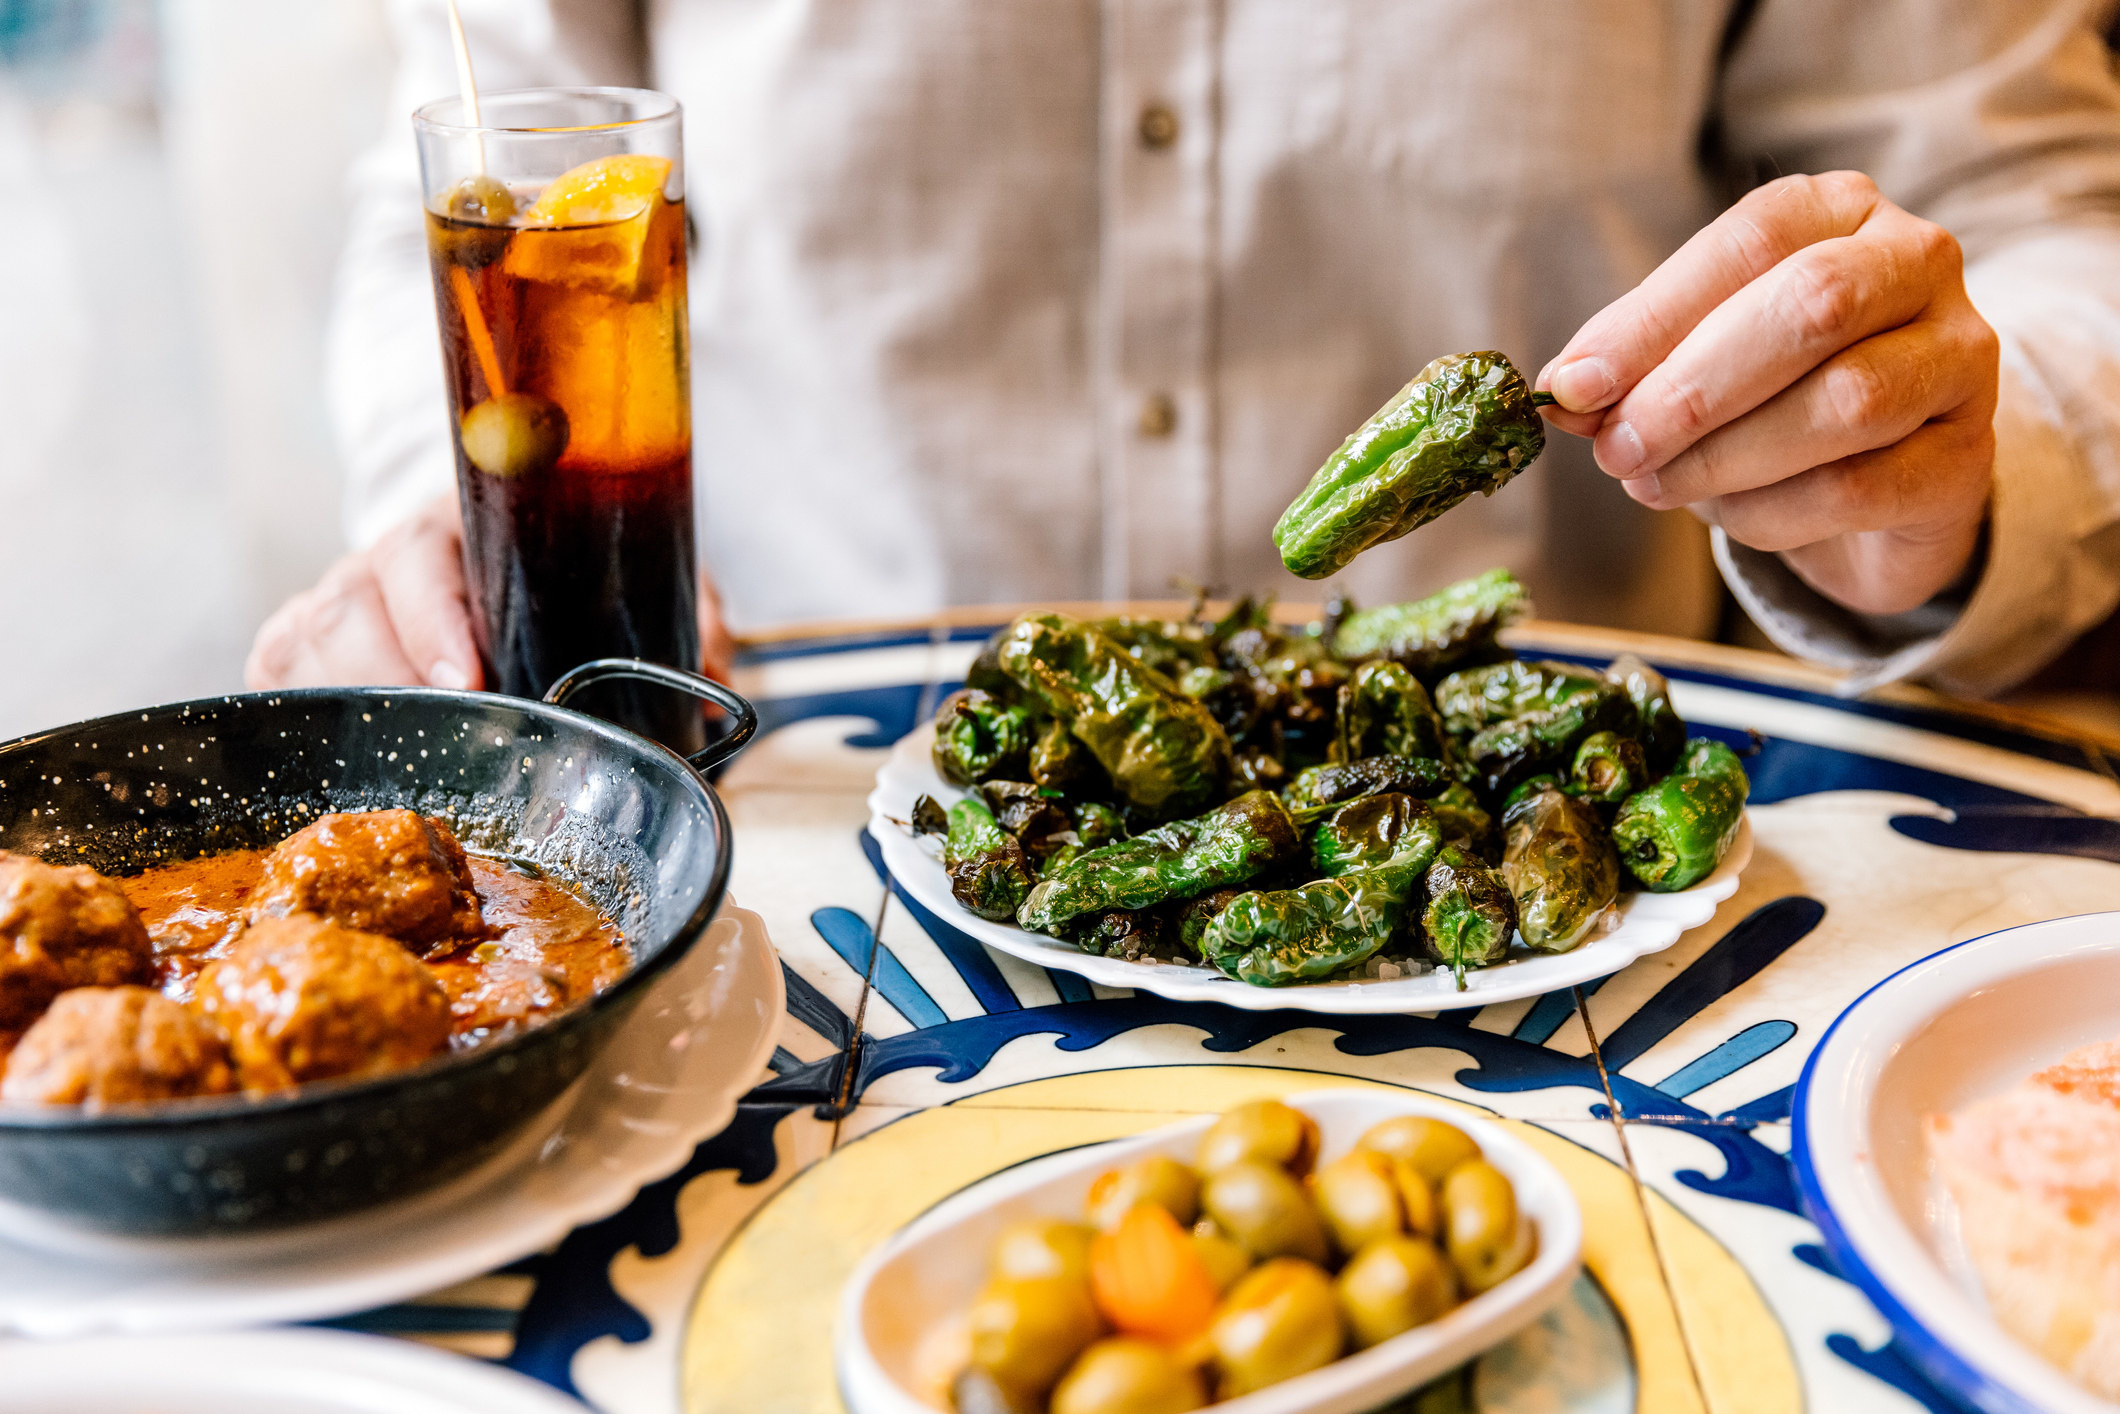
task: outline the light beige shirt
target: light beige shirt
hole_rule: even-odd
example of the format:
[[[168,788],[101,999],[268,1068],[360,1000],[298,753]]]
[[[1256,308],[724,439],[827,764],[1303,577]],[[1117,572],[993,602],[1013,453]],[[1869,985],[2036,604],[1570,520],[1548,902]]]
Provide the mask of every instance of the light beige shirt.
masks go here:
[[[1174,581],[1317,598],[1279,567],[1269,528],[1327,452],[1429,359],[1444,352],[1498,347],[1534,374],[1590,314],[1634,285],[1730,199],[1721,175],[1857,168],[1965,242],[1973,298],[2005,340],[1998,480],[1988,566],[1973,594],[1891,621],[1856,619],[1809,592],[1772,557],[1715,545],[1737,595],[1784,647],[1880,678],[1919,674],[1977,692],[2016,680],[2120,600],[2120,106],[2094,0],[1764,0],[1742,25],[1726,0],[627,0],[462,0],[482,86],[646,82],[685,104],[686,188],[701,234],[690,281],[700,545],[737,625],[920,612],[951,602],[1171,595]],[[1594,466],[1584,442],[1555,433],[1543,458],[1505,490],[1367,555],[1337,581],[1363,603],[1405,597],[1500,563],[1521,573],[1545,615],[1688,635],[1712,630],[1721,600],[1710,536],[1689,514],[1644,511]],[[450,482],[449,446],[409,124],[362,164],[333,340],[332,396],[351,475],[350,530],[362,542]],[[455,88],[442,0],[394,0],[402,111]]]

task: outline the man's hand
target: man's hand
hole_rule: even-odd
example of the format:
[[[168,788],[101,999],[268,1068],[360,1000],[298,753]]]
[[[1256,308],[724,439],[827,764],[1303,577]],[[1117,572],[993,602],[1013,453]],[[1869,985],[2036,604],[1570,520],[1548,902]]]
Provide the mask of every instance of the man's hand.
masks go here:
[[[1740,543],[1775,553],[1817,591],[1860,613],[1891,614],[1916,607],[1959,578],[1971,560],[1984,521],[1993,465],[1999,341],[1964,293],[1960,247],[1946,231],[1893,205],[1860,173],[1786,177],[1753,191],[1693,238],[1635,289],[1590,320],[1536,381],[1558,398],[1548,417],[1567,431],[1593,437],[1596,461],[1638,501],[1659,510],[1684,506]]]
[[[454,492],[431,502],[365,550],[349,554],[333,565],[315,587],[294,596],[260,627],[245,669],[246,682],[254,689],[333,685],[424,685],[473,689],[483,685],[463,570],[461,522]],[[709,578],[701,574],[698,600],[704,663],[709,675],[727,678],[735,647],[722,621],[719,598]]]

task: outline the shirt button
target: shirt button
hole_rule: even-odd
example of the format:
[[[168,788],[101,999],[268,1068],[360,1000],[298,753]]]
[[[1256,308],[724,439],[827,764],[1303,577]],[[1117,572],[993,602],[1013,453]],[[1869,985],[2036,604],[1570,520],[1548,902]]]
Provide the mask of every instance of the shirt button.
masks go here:
[[[1176,428],[1178,415],[1175,401],[1169,394],[1159,392],[1150,395],[1143,400],[1139,411],[1138,428],[1143,436],[1157,438],[1169,436]]]
[[[1142,144],[1153,151],[1168,147],[1176,140],[1179,129],[1178,117],[1170,108],[1160,103],[1152,103],[1143,109],[1139,119],[1138,130]]]

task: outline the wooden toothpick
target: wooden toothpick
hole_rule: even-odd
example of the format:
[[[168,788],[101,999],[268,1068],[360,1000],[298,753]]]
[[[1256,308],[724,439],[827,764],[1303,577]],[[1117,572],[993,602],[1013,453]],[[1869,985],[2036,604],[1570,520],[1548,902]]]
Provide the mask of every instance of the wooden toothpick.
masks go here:
[[[448,0],[447,7],[463,111],[468,126],[475,130],[482,126],[477,88],[467,40],[456,0]],[[477,170],[483,174],[486,170],[482,133],[474,132]]]

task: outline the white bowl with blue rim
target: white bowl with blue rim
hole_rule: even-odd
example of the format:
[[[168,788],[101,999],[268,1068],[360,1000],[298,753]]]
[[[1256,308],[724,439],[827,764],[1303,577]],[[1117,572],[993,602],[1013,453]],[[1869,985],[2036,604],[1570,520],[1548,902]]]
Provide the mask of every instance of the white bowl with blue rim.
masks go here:
[[[2077,1385],[1998,1325],[1957,1235],[1978,1214],[1962,1214],[1929,1160],[1923,1121],[2009,1089],[2081,1045],[2120,1037],[2120,913],[2101,913],[2028,924],[1980,937],[1920,960],[1879,983],[1842,1013],[1813,1052],[1799,1081],[1792,1107],[1795,1168],[1801,1200],[1841,1270],[1891,1322],[1909,1356],[1937,1386],[1987,1414],[2113,1414],[2119,1407]]]

